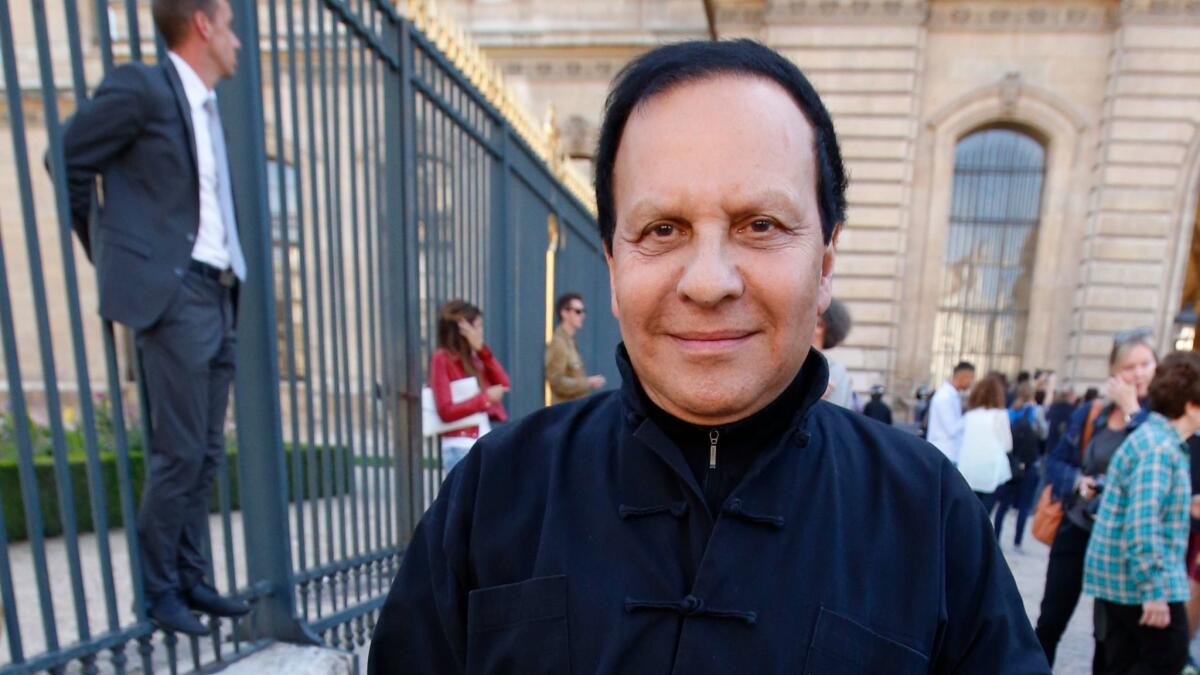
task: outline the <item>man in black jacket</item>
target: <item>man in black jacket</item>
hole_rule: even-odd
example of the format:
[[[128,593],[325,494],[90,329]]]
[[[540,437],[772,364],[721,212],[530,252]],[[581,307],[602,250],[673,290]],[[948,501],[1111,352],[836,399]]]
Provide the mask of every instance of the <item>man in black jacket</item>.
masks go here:
[[[134,329],[149,396],[151,449],[148,474],[137,524],[148,615],[165,629],[199,636],[209,631],[189,610],[234,617],[250,610],[244,601],[222,598],[204,577],[207,564],[203,539],[213,477],[224,453],[224,418],[234,373],[235,335],[232,290],[245,271],[235,216],[224,137],[213,88],[220,79],[233,76],[240,44],[232,29],[232,12],[227,0],[153,0],[154,22],[171,51],[156,67],[133,63],[115,69],[75,115],[63,138],[74,228],[97,269],[100,315]],[[89,221],[97,175],[102,179],[103,202],[95,228]]]
[[[893,416],[890,407],[884,402],[882,398],[885,391],[882,385],[873,385],[870,391],[870,399],[866,404],[863,411],[864,415],[888,425],[893,424]]]
[[[818,313],[830,302],[835,240],[844,216],[845,177],[830,117],[805,77],[785,57],[751,41],[681,43],[647,52],[621,73],[610,96],[597,153],[599,224],[608,256],[613,310],[620,322],[622,389],[544,410],[486,436],[454,470],[414,534],[376,626],[369,667],[370,673],[890,673],[1049,673],[983,508],[948,459],[921,440],[820,400],[829,380],[826,362],[810,345]]]

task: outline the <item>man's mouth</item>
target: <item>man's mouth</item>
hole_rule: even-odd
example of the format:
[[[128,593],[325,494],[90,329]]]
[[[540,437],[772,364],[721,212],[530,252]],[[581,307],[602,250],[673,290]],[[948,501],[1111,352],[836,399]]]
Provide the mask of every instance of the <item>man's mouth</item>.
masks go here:
[[[669,332],[668,335],[682,351],[695,353],[714,353],[727,352],[741,347],[756,334],[756,331],[737,329],[730,330]]]

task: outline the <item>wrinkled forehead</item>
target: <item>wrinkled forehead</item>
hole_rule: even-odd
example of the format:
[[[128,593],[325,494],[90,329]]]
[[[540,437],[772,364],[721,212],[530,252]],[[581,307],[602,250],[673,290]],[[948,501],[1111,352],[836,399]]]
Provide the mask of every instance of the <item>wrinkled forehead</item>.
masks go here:
[[[626,122],[614,164],[614,200],[618,215],[648,199],[672,207],[707,201],[783,193],[793,198],[815,201],[817,186],[813,128],[801,108],[783,87],[767,77],[738,74],[716,74],[675,84],[641,101]]]

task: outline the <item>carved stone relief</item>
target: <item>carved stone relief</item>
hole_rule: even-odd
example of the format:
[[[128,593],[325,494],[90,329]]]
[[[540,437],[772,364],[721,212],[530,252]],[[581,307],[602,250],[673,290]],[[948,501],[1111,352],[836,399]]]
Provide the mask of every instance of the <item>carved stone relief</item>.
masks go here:
[[[1116,17],[1116,9],[1111,5],[1095,2],[1067,2],[1059,3],[1037,2],[1015,2],[1011,0],[990,0],[970,3],[934,3],[929,18],[929,26],[933,28],[967,30],[1043,30],[1047,31],[1070,30],[1112,30]]]
[[[1142,21],[1173,21],[1186,20],[1190,22],[1200,22],[1200,0],[1123,0],[1120,8],[1121,20]]]
[[[924,21],[928,14],[929,8],[929,0],[771,0],[766,10],[766,18],[767,22],[802,20],[808,22],[818,21],[837,22],[860,20],[868,20],[878,22],[906,22],[919,23]]]
[[[625,64],[627,60],[603,59],[556,59],[552,58],[530,59],[509,59],[497,58],[497,62],[506,76],[521,76],[531,79],[565,79],[569,80],[596,79],[608,80]]]

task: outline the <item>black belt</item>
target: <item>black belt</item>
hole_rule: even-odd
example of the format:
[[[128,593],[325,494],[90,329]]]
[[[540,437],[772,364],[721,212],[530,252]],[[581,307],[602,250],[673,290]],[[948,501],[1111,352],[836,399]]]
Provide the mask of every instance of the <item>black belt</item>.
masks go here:
[[[218,282],[222,287],[231,288],[236,280],[236,276],[231,269],[219,269],[213,266],[194,259],[189,260],[189,270]]]

